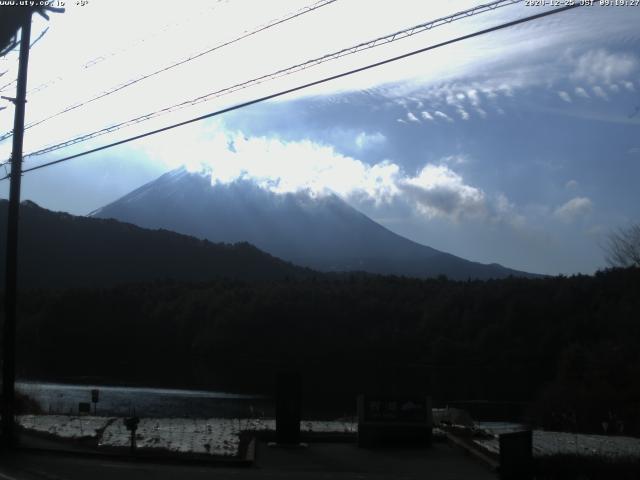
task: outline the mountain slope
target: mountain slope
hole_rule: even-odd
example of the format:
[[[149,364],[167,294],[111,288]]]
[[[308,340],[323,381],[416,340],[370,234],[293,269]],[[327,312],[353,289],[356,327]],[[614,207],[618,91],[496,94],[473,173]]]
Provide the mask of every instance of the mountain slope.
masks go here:
[[[273,257],[246,243],[233,245],[217,244],[168,231],[152,231],[114,220],[80,217],[44,209],[27,200],[21,205],[19,252],[19,285],[26,287],[59,287],[104,286],[120,283],[168,279],[191,281],[204,281],[224,277],[249,280],[276,279],[306,275],[307,271]],[[4,271],[6,235],[7,200],[0,200],[0,271]],[[0,287],[4,282],[4,276],[0,277]]]
[[[481,278],[500,278],[512,275],[530,276],[495,264],[487,265],[469,261],[411,241],[392,232],[351,207],[335,195],[313,196],[306,192],[278,195],[263,189],[247,181],[212,185],[209,177],[179,169],[170,172],[128,194],[120,199],[90,214],[94,217],[113,218],[148,228],[162,228],[214,241],[233,242],[246,241],[271,254],[297,264],[324,271],[345,271],[356,270],[377,273],[427,277],[443,274],[454,279]]]

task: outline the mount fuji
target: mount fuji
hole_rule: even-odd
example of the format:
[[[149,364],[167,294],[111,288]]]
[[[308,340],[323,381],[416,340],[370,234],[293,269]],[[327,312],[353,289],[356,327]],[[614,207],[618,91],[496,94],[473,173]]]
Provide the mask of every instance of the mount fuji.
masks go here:
[[[229,243],[248,242],[272,255],[296,264],[322,271],[357,271],[408,276],[423,278],[444,275],[452,279],[484,279],[514,276],[538,276],[507,268],[495,263],[485,264],[470,261],[409,240],[389,230],[355,209],[334,194],[314,195],[305,191],[294,193],[278,194],[262,188],[247,180],[240,180],[227,184],[212,183],[209,176],[179,168],[169,172],[129,193],[123,197],[89,214],[93,217],[114,219],[153,229],[165,229],[211,241]]]

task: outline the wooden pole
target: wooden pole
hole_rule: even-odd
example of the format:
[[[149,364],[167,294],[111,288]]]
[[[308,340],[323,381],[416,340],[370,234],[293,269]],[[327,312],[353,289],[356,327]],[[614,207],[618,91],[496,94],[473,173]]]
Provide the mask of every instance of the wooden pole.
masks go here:
[[[5,285],[5,317],[3,326],[2,371],[2,401],[1,405],[2,419],[2,442],[5,447],[10,448],[15,446],[15,431],[14,427],[15,405],[16,347],[17,268],[18,240],[18,233],[23,146],[27,78],[31,25],[31,9],[25,9],[24,17],[21,27],[19,66],[15,107],[9,200],[7,231]]]

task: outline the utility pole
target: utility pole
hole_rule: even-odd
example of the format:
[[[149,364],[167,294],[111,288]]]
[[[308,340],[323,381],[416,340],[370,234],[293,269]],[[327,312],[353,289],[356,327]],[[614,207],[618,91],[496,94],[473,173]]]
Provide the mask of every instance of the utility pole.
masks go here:
[[[3,378],[1,411],[2,415],[2,443],[5,448],[11,448],[15,446],[15,431],[14,427],[15,405],[16,347],[17,273],[18,228],[23,147],[28,60],[29,54],[32,12],[30,8],[25,8],[24,16],[22,20],[17,87],[17,95],[15,101],[15,107],[8,214],[6,254],[5,293],[5,316],[3,328],[2,369]]]

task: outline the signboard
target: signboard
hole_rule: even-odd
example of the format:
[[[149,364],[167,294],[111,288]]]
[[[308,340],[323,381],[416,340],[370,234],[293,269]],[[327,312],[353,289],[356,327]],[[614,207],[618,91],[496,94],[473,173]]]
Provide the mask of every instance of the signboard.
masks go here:
[[[134,417],[125,418],[123,421],[125,426],[127,430],[131,432],[130,437],[130,445],[131,453],[134,453],[136,448],[136,432],[140,419],[134,416]]]
[[[532,450],[532,430],[526,430],[524,431],[506,433],[499,435],[500,457],[500,473],[501,479],[527,479],[532,478],[533,463]]]
[[[400,399],[371,398],[365,397],[363,406],[364,410],[364,421],[369,422],[398,422],[425,423],[428,419],[429,408],[426,398],[420,399]]]
[[[90,413],[90,403],[86,402],[79,402],[78,407],[79,412],[81,415]]]
[[[360,395],[358,399],[358,446],[363,447],[372,447],[395,444],[419,444],[425,445],[431,444],[433,420],[431,406],[431,401],[429,397],[416,398],[398,397],[371,397]]]
[[[99,401],[99,390],[97,389],[92,389],[91,392],[91,398],[92,403],[98,403]]]
[[[125,426],[127,430],[131,431],[135,431],[136,430],[140,420],[139,419],[138,417],[130,417],[123,420]]]

